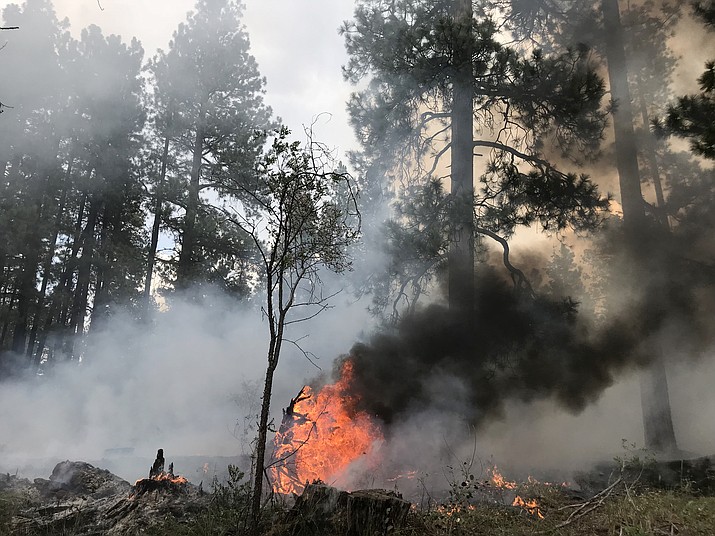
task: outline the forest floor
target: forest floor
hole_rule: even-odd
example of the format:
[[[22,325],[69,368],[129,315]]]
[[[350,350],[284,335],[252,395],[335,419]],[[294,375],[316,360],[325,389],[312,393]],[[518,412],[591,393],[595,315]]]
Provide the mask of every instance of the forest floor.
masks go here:
[[[470,483],[458,484],[448,500],[422,508],[412,507],[405,521],[387,533],[397,536],[521,536],[547,534],[570,536],[592,535],[607,536],[711,536],[715,534],[715,495],[696,490],[691,482],[685,481],[666,490],[623,475],[615,475],[604,488],[588,492],[578,491],[563,486],[530,481],[510,490],[504,501],[482,499],[470,492]],[[108,500],[112,503],[109,513],[124,524],[110,530],[98,521],[106,519],[106,511],[93,512],[91,507],[78,507],[62,517],[55,516],[72,497],[65,495],[40,501],[35,491],[37,483],[26,486],[0,486],[0,535],[54,535],[147,534],[151,536],[214,535],[239,535],[247,533],[248,487],[236,478],[198,497],[193,490],[182,498],[173,499],[164,509],[157,507],[161,500],[155,495],[144,497],[144,506],[133,506],[134,523],[129,522],[127,505],[134,505],[138,499],[126,499],[127,491],[122,487],[116,496],[97,496],[98,505]],[[283,504],[272,502],[265,507],[261,534],[268,536],[331,536],[347,534],[344,512],[306,516]],[[104,474],[91,480],[101,479],[103,489],[112,484]],[[521,505],[510,498],[518,495],[524,501]],[[41,521],[49,516],[55,515],[51,523]],[[181,501],[199,501],[185,504]]]

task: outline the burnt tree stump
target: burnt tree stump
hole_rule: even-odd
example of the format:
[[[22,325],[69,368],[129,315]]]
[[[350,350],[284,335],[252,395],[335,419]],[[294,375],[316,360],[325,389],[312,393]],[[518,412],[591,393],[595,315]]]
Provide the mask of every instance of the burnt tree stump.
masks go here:
[[[293,519],[297,529],[294,533],[303,534],[314,533],[320,528],[325,529],[331,525],[342,534],[349,536],[384,536],[399,528],[404,524],[411,505],[395,492],[384,490],[362,490],[349,493],[319,482],[315,482],[307,485],[304,491],[297,499],[293,509]]]
[[[362,536],[385,535],[390,533],[404,524],[410,508],[411,504],[396,493],[391,491],[377,489],[375,490],[361,490],[350,493],[347,498],[347,536]]]
[[[155,460],[149,472],[149,479],[157,476],[164,472],[165,460],[163,454],[163,449],[158,449],[157,455]]]

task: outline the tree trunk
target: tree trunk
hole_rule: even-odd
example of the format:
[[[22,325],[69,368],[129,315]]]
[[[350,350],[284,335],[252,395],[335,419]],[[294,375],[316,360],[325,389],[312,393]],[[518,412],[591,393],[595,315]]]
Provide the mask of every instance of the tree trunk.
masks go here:
[[[26,237],[27,241],[20,278],[17,310],[18,314],[13,334],[12,349],[17,355],[25,354],[27,346],[27,338],[31,304],[37,298],[37,291],[36,287],[41,245],[38,227],[41,221],[43,208],[41,200],[38,196],[35,205],[33,220],[30,224],[30,229]]]
[[[47,291],[52,263],[55,253],[55,247],[58,239],[61,222],[65,208],[67,196],[67,185],[72,172],[73,160],[71,157],[68,163],[59,204],[56,214],[52,235],[42,268],[43,276],[37,304],[37,309],[28,341],[26,356],[31,359],[35,351],[35,345],[36,343]]]
[[[57,319],[56,324],[61,326],[61,331],[65,331],[72,286],[72,276],[78,261],[77,257],[82,243],[82,225],[88,196],[84,194],[81,199],[75,224],[71,253],[65,264],[58,286],[54,291],[51,306],[44,323],[43,329],[40,336],[35,353],[34,366],[39,367],[46,344],[49,333]],[[57,342],[61,344],[64,333],[62,333]]]
[[[177,269],[177,287],[187,288],[195,278],[196,274],[195,258],[196,238],[196,223],[200,201],[199,197],[201,169],[203,154],[203,135],[204,107],[202,104],[197,121],[193,151],[192,167],[187,200],[181,251]]]
[[[110,206],[105,204],[103,212],[101,230],[99,234],[99,241],[97,245],[96,280],[95,279],[92,313],[90,317],[89,331],[94,331],[104,318],[106,318],[106,309],[109,301],[106,281],[110,278],[109,272],[111,271],[111,244],[109,239],[110,211]]]
[[[160,230],[164,183],[166,176],[169,151],[170,139],[167,134],[164,140],[159,181],[156,187],[154,206],[154,218],[152,228],[150,247],[147,256],[147,266],[144,289],[144,294],[143,315],[145,316],[148,311],[151,298],[151,285]]]
[[[665,229],[670,229],[670,225],[668,215],[666,209],[663,189],[660,174],[660,169],[658,163],[658,158],[654,141],[652,134],[648,130],[650,122],[645,99],[639,82],[639,107],[644,130],[645,153],[650,173],[656,196],[657,217]]]
[[[4,322],[2,330],[0,334],[0,349],[4,347],[5,340],[9,331],[9,327],[11,323],[9,312],[13,310],[14,306],[15,298],[15,293],[11,294],[9,299],[7,308],[8,312],[8,319]]]
[[[636,139],[633,128],[633,115],[625,54],[623,30],[620,19],[618,0],[602,0],[602,10],[604,18],[608,72],[612,97],[616,105],[613,114],[616,157],[619,177],[625,234],[633,265],[630,277],[632,284],[636,285],[642,271],[647,269],[646,253],[640,250],[640,236],[647,228],[641,189],[637,155]],[[663,357],[661,351],[654,351],[652,368],[641,377],[641,387],[646,448],[661,451],[676,451],[677,445],[672,420]]]
[[[82,234],[82,253],[79,262],[79,272],[70,317],[70,335],[71,339],[68,343],[67,348],[68,358],[74,358],[74,342],[75,336],[83,333],[88,303],[89,291],[95,246],[95,231],[100,209],[98,201],[94,200],[90,202],[90,209],[86,226]]]
[[[455,50],[455,74],[453,82],[453,99],[451,117],[451,196],[454,204],[453,221],[453,231],[449,254],[449,307],[464,311],[467,320],[474,308],[474,239],[473,206],[474,189],[473,182],[473,103],[474,91],[472,61],[472,7],[471,0],[453,0],[454,20],[459,29]]]
[[[269,364],[266,371],[258,430],[252,499],[251,506],[251,532],[258,535],[263,487],[263,481],[268,428],[273,379],[277,364],[277,352],[279,352],[280,342],[273,337],[270,343],[269,358]]]

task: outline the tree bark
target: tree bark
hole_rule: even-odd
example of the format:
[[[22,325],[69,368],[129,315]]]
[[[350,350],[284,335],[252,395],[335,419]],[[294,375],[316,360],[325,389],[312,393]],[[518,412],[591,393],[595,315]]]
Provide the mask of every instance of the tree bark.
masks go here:
[[[471,0],[453,0],[454,19],[458,29],[458,40],[455,44],[455,75],[453,81],[453,98],[451,116],[451,196],[454,204],[453,221],[453,235],[451,241],[449,255],[449,307],[465,312],[465,321],[474,309],[474,239],[473,208],[474,187],[473,182],[473,103],[474,91],[472,61],[472,20],[473,16]]]
[[[272,385],[275,371],[278,363],[282,341],[282,326],[285,319],[281,314],[276,327],[275,320],[269,310],[269,321],[271,325],[271,337],[268,355],[268,366],[266,371],[257,438],[255,468],[251,508],[251,530],[252,534],[258,534],[262,499],[265,458],[267,443],[268,426],[270,413],[270,405],[272,393]]]
[[[618,0],[602,0],[602,10],[604,18],[608,72],[612,98],[616,105],[613,114],[616,158],[620,185],[624,229],[633,267],[630,276],[631,283],[636,286],[640,272],[647,269],[646,252],[641,251],[641,235],[647,227],[638,166],[636,139],[633,127],[633,116],[625,52],[623,30],[621,23]],[[678,450],[672,420],[665,367],[662,354],[659,349],[653,352],[651,368],[641,376],[641,388],[645,442],[646,448],[659,451],[673,452]]]

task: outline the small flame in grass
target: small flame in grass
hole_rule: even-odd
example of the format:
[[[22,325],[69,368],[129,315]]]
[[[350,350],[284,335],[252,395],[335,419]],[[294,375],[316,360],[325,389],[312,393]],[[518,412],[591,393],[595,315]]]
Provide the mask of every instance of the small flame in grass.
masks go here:
[[[478,508],[472,504],[464,506],[457,504],[453,504],[448,506],[442,505],[437,506],[436,511],[439,513],[450,517],[467,512],[473,512]],[[461,519],[457,519],[458,523]]]
[[[492,474],[490,480],[493,485],[499,488],[512,490],[517,488],[517,483],[513,481],[509,481],[504,478],[496,466],[494,466],[488,471]]]
[[[318,393],[306,385],[286,411],[281,426],[274,439],[274,452],[267,468],[274,491],[281,494],[301,493],[306,483],[318,480],[331,483],[338,480],[351,463],[363,456],[371,454],[374,446],[383,440],[382,431],[367,413],[351,411],[355,401],[347,394],[353,377],[353,364],[346,360],[341,371],[341,377],[336,383],[324,386]]]
[[[527,511],[529,514],[539,518],[540,519],[544,519],[543,513],[542,515],[538,502],[535,499],[525,500],[517,494],[511,506],[520,507]]]

